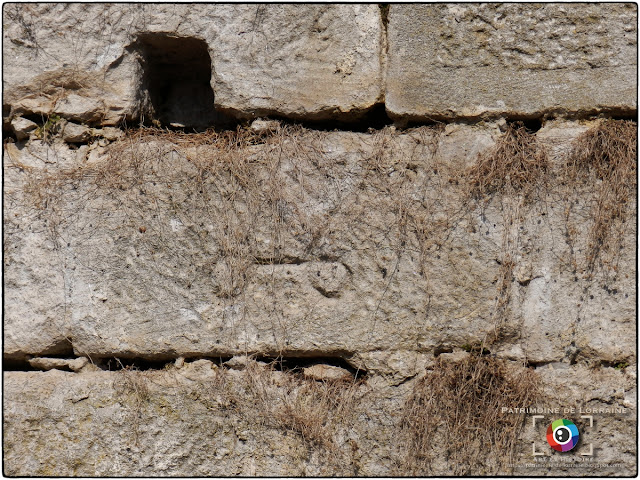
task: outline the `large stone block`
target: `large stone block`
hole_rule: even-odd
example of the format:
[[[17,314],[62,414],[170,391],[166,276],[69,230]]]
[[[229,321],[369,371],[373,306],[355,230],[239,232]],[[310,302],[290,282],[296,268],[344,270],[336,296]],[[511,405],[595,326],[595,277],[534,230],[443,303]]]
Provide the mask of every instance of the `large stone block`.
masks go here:
[[[637,110],[637,5],[619,4],[480,4],[414,5],[392,5],[390,9],[388,69],[386,88],[386,105],[388,114],[401,121],[457,118],[477,118],[485,116],[535,117],[545,115],[579,114],[586,115],[601,112],[630,115]]]
[[[320,382],[255,366],[249,370],[237,371],[200,360],[158,371],[34,372],[6,372],[4,376],[3,445],[5,474],[12,476],[227,476],[231,474],[245,476],[405,476],[414,474],[407,464],[407,439],[400,424],[416,378],[398,386],[378,377],[363,384]],[[549,366],[535,369],[544,385],[540,401],[530,406],[549,409],[558,408],[563,416],[581,423],[579,454],[587,453],[592,443],[597,462],[534,462],[532,443],[548,458],[554,453],[546,443],[545,428],[558,414],[542,415],[534,429],[532,414],[516,415],[525,421],[505,469],[497,470],[486,458],[466,468],[472,474],[572,476],[578,469],[603,476],[633,476],[637,468],[635,434],[636,399],[635,376],[631,368],[622,371],[611,368],[593,369],[575,365],[555,369]],[[433,441],[428,448],[434,459],[422,475],[450,476],[452,466],[447,456],[454,448],[448,441]],[[485,406],[500,418],[502,408],[519,409],[530,405],[492,404]],[[478,392],[469,388],[465,401],[477,401]],[[493,423],[480,428],[499,428],[496,435],[504,432],[504,424]],[[509,455],[490,445],[482,449],[498,455]],[[592,414],[595,428],[588,428],[588,421],[578,416]],[[575,408],[573,415],[565,413],[566,408]]]
[[[225,119],[216,108],[239,117],[274,115],[306,119],[355,118],[382,100],[382,25],[378,7],[373,5],[180,5],[66,4],[13,4],[3,9],[4,115],[62,116],[70,120],[94,124],[111,124],[152,116],[162,123],[202,127]]]
[[[302,119],[325,119],[353,117],[367,110],[382,99],[382,24],[378,5],[248,5],[220,7],[221,15],[228,20],[220,23],[211,47],[214,70],[214,89],[218,106],[239,116],[264,115],[281,115]]]
[[[223,357],[247,353],[301,357],[338,357],[367,370],[410,376],[410,366],[438,353],[470,349],[500,331],[490,350],[503,357],[539,365],[556,361],[634,362],[635,300],[632,228],[616,243],[615,268],[590,279],[585,264],[595,185],[548,187],[536,202],[515,208],[511,197],[496,196],[487,204],[477,204],[468,194],[467,180],[460,176],[504,135],[496,124],[481,127],[452,125],[443,131],[425,128],[401,134],[388,129],[372,134],[282,129],[258,140],[249,132],[230,149],[224,136],[180,140],[171,134],[130,137],[102,148],[96,145],[76,150],[55,142],[51,145],[32,140],[23,149],[7,144],[5,238],[6,356],[15,360],[70,351],[92,357],[139,357],[158,360],[179,357]],[[576,123],[545,126],[535,140],[548,149],[553,164],[560,164],[572,142],[589,125]]]
[[[35,4],[13,4],[3,9],[3,116],[28,115],[47,118],[52,115],[68,115],[70,119],[96,124],[114,124],[135,117],[137,61],[126,52],[126,45],[131,41],[126,30],[136,23],[137,16],[127,6],[107,5]]]

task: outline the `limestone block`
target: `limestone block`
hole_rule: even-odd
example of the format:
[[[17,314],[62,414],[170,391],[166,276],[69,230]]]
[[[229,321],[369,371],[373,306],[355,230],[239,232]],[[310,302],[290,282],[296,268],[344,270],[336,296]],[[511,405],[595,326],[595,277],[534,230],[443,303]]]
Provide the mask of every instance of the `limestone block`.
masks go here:
[[[55,113],[69,120],[87,123],[96,123],[102,118],[102,109],[101,100],[94,98],[90,98],[74,94],[69,94],[56,104],[55,109]]]
[[[46,372],[4,372],[4,470],[10,476],[222,476],[230,474],[261,476],[341,475],[396,476],[406,451],[399,426],[404,405],[416,379],[394,386],[381,377],[373,378],[351,392],[353,403],[345,404],[349,397],[336,397],[336,387],[332,385],[327,405],[322,398],[305,395],[295,388],[299,381],[277,371],[250,375],[232,370],[212,370],[205,365],[201,372],[191,369],[151,371],[87,372],[76,373],[53,370]],[[535,441],[540,451],[550,454],[546,441],[546,425],[562,416],[581,423],[579,452],[586,452],[591,442],[598,456],[597,465],[589,465],[590,472],[606,476],[632,476],[636,470],[635,417],[637,411],[635,365],[625,371],[574,365],[560,371],[545,366],[537,369],[543,387],[540,401],[534,407],[560,409],[560,415],[545,415],[534,429],[531,415],[526,415],[514,458],[521,470],[547,476],[574,476],[576,468],[565,466],[566,462],[531,462],[531,443]],[[295,428],[319,417],[328,419],[322,426],[323,437],[342,454],[336,457],[314,443],[304,441],[309,432]],[[445,443],[433,442],[434,474],[446,477],[451,467],[444,457]],[[587,411],[624,408],[624,413],[592,413],[595,428],[588,429]],[[498,408],[524,408],[520,405],[502,405]],[[575,414],[564,414],[565,408],[575,408]]]
[[[461,118],[507,115],[514,117],[528,117],[549,114],[590,114],[600,112],[630,115],[637,110],[636,90],[637,74],[637,6],[632,4],[472,4],[410,5],[391,5],[389,19],[389,52],[386,91],[386,107],[389,114],[399,120],[415,120]]]
[[[106,127],[101,129],[94,129],[92,133],[96,136],[101,137],[108,141],[114,141],[123,137],[125,133],[121,129],[113,127]]]
[[[4,78],[4,103],[11,107],[13,114],[26,111],[44,115],[58,114],[64,116],[68,114],[71,119],[113,125],[132,116],[135,107],[136,61],[126,53],[125,47],[129,42],[127,31],[138,18],[134,11],[125,6],[105,5],[34,4],[29,6],[16,4],[3,11],[3,57],[6,61],[3,71]]]
[[[22,140],[28,138],[31,132],[35,130],[38,127],[36,123],[29,120],[21,117],[17,117],[11,121],[11,125],[18,140]]]
[[[12,244],[5,254],[4,299],[4,358],[24,358],[26,353],[45,355],[68,354],[73,349],[66,333],[64,313],[65,309],[64,275],[58,268],[56,259],[51,255],[56,249],[44,233],[47,225],[40,220],[27,215],[14,212],[5,221],[5,239]],[[30,233],[15,243],[16,233],[23,228]],[[12,187],[9,180],[6,194],[11,198]]]
[[[261,135],[276,131],[280,124],[281,123],[275,120],[268,120],[256,119],[251,124],[251,129],[256,133]]]
[[[13,115],[31,113],[45,115],[57,114],[70,120],[93,125],[114,125],[124,120],[131,121],[145,115],[149,101],[164,124],[185,125],[199,123],[194,114],[207,123],[226,120],[214,107],[238,117],[273,115],[307,119],[354,118],[382,100],[382,26],[378,5],[211,5],[38,4],[28,5],[14,4],[3,10],[4,101]],[[148,70],[169,60],[174,63],[161,75]],[[196,83],[188,80],[194,69],[203,69]],[[158,91],[149,90],[149,82],[157,82]],[[192,63],[195,53],[202,61]]]
[[[34,368],[43,370],[60,369],[67,369],[76,372],[84,368],[88,363],[88,359],[85,357],[80,357],[73,359],[50,358],[42,357],[36,357],[29,360],[29,364]]]
[[[69,122],[64,125],[62,136],[64,141],[72,143],[84,142],[88,140],[91,136],[91,131],[88,127]]]
[[[237,161],[250,158],[252,169],[242,172],[243,188],[219,180],[228,166],[229,150],[218,151],[216,146],[184,147],[158,137],[140,140],[132,151],[119,141],[84,153],[55,144],[36,143],[20,150],[9,144],[5,147],[15,165],[30,165],[30,176],[7,163],[4,176],[7,183],[5,293],[5,357],[15,359],[66,353],[96,357],[144,358],[154,360],[245,355],[342,358],[356,368],[407,378],[438,352],[454,351],[479,344],[499,326],[505,335],[490,353],[533,364],[552,362],[634,362],[635,306],[633,228],[622,239],[617,271],[589,282],[583,270],[574,272],[571,262],[583,260],[592,202],[588,188],[567,224],[567,192],[548,191],[550,200],[523,207],[513,224],[505,217],[508,201],[497,197],[481,208],[469,202],[464,184],[456,185],[456,173],[469,166],[503,134],[495,123],[482,126],[456,125],[437,133],[427,128],[404,133],[385,131],[374,134],[308,131],[239,148]],[[555,163],[587,126],[573,121],[565,125],[551,124],[539,132]],[[222,154],[219,170],[200,185],[192,159]],[[56,162],[87,166],[102,173],[58,178]],[[504,277],[505,235],[518,233],[512,273]],[[495,310],[504,283],[509,291],[504,319]],[[136,155],[137,163],[117,163],[124,153]],[[571,244],[566,237],[568,227],[576,232]],[[43,193],[33,197],[34,187],[40,185]],[[104,188],[106,178],[117,182]]]
[[[186,378],[192,380],[210,380],[215,377],[217,367],[212,361],[205,359],[201,359],[190,362],[185,362],[181,370],[181,374]]]
[[[365,111],[381,100],[382,80],[382,23],[377,5],[256,5],[219,7],[220,14],[226,21],[220,23],[212,46],[212,59],[215,72],[213,84],[216,97],[216,105],[238,116],[280,115],[309,120],[347,117]]]
[[[317,364],[303,369],[303,375],[308,378],[319,381],[348,381],[354,378],[349,371],[343,368],[330,365],[321,364]]]

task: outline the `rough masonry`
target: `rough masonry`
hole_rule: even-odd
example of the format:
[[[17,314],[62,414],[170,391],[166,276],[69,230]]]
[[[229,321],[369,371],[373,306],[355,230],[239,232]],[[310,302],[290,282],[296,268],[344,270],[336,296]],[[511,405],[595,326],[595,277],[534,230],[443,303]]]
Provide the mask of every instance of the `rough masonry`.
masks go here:
[[[584,442],[563,458],[583,458],[590,441],[595,447],[599,476],[636,474],[636,236],[637,7],[632,4],[228,5],[6,4],[3,10],[4,443],[5,473],[20,476],[249,475],[571,475],[579,471],[561,463],[530,467],[532,441],[553,461],[560,458],[545,442],[545,425],[532,426],[530,414],[502,412],[501,407],[572,408]],[[458,378],[468,401],[448,405],[442,417],[474,402],[496,410],[495,423],[467,431],[468,454],[512,427],[513,438],[472,461],[446,446],[444,422],[430,433],[439,447],[424,452],[412,427],[435,414],[416,407],[423,382],[483,366],[493,370],[487,378]],[[594,413],[595,431],[580,414]]]

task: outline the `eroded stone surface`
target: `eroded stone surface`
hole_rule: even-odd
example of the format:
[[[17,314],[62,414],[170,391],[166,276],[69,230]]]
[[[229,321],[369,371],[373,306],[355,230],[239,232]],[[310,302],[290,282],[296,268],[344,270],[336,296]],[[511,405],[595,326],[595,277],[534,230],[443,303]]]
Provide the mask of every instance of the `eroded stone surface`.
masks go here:
[[[407,397],[425,375],[437,375],[438,366],[468,361],[473,354],[508,361],[511,368],[535,366],[543,387],[538,406],[560,408],[535,426],[527,416],[515,453],[516,465],[532,463],[531,442],[546,448],[546,423],[564,416],[579,422],[583,448],[593,443],[601,476],[636,475],[636,233],[629,221],[592,269],[588,266],[590,229],[597,212],[599,181],[564,185],[561,168],[573,141],[596,121],[545,121],[535,137],[552,161],[548,185],[539,185],[531,202],[498,193],[482,202],[470,196],[469,169],[513,127],[507,119],[601,113],[629,116],[636,111],[637,6],[629,4],[586,5],[263,5],[11,4],[3,8],[3,128],[16,136],[4,144],[4,358],[9,368],[48,371],[4,373],[4,473],[15,476],[403,476],[408,441],[399,434]],[[458,123],[400,131],[393,127],[368,133],[312,131],[265,118],[269,115],[311,121],[355,120],[382,100],[396,122],[487,118],[474,125]],[[159,131],[125,132],[112,126],[142,119],[157,126],[200,127],[228,120],[227,114],[243,119],[266,117],[234,133],[190,135]],[[435,442],[436,458],[425,475],[451,475],[445,447]],[[576,468],[546,465],[514,474],[572,475]],[[492,474],[490,460],[483,459],[472,473]],[[253,358],[281,359],[278,370]],[[628,219],[635,216],[636,198],[629,195]],[[300,374],[285,370],[288,363],[306,366]],[[597,429],[590,430],[582,414],[593,415]],[[388,13],[389,50],[382,25]],[[352,371],[324,363],[349,362]]]
[[[31,132],[37,129],[38,125],[36,123],[21,117],[17,117],[11,120],[11,126],[18,140],[23,140],[29,137],[30,133]]]
[[[357,387],[347,383],[330,387],[277,371],[241,371],[211,368],[211,361],[187,362],[182,368],[144,372],[134,371],[75,373],[52,370],[48,372],[4,372],[4,468],[7,475],[147,476],[218,475],[283,476],[320,475],[402,476],[406,444],[399,428],[403,406],[417,379],[396,386],[379,377]],[[633,475],[636,469],[635,419],[636,409],[634,370],[590,369],[575,365],[559,371],[548,366],[536,369],[544,384],[543,396],[536,408],[560,408],[561,416],[579,423],[583,438],[578,451],[585,453],[592,442],[599,466],[588,471],[603,476]],[[551,413],[538,420],[538,428],[533,428],[532,415],[522,415],[525,422],[514,451],[515,475],[574,475],[576,470],[563,467],[564,462],[532,468],[532,441],[548,457],[552,452],[546,443],[546,425],[558,417]],[[307,437],[288,420],[295,414],[300,421],[323,420],[322,437]],[[451,467],[441,455],[424,474],[447,475]],[[589,429],[580,415],[604,408],[621,410],[625,413],[592,413],[596,428]],[[564,414],[564,408],[574,408],[575,413]],[[325,388],[311,396],[312,388]],[[518,408],[522,405],[503,405],[507,408]],[[329,449],[312,439],[324,441]]]
[[[88,364],[88,359],[85,357],[80,357],[73,359],[52,358],[40,357],[29,359],[30,366],[36,369],[46,370],[57,369],[67,369],[75,372],[79,371]]]
[[[330,365],[321,364],[317,364],[310,367],[304,368],[303,371],[304,376],[318,381],[348,381],[354,378],[349,371],[343,368]]]
[[[500,330],[489,349],[502,357],[538,364],[553,362],[634,362],[635,298],[632,231],[628,228],[615,262],[590,279],[585,269],[587,236],[594,192],[588,187],[574,199],[556,184],[538,202],[513,209],[513,199],[497,196],[483,207],[468,199],[464,182],[454,174],[469,166],[503,134],[497,126],[451,126],[443,131],[421,129],[401,134],[390,129],[373,134],[284,131],[264,139],[264,143],[238,148],[234,162],[250,162],[252,170],[235,171],[243,183],[225,179],[228,161],[215,160],[224,150],[211,145],[177,146],[159,135],[138,140],[133,151],[129,140],[81,151],[31,141],[22,150],[7,144],[6,189],[5,355],[13,359],[73,351],[78,355],[158,359],[244,355],[338,356],[365,370],[407,378],[437,352],[474,348]],[[577,135],[589,128],[590,123],[550,123],[537,134],[557,166]],[[100,173],[64,178],[65,166],[83,164],[82,154]],[[502,263],[514,262],[503,292]],[[199,184],[198,168],[204,168],[208,179]],[[49,175],[37,196],[32,188]],[[116,181],[106,190],[94,182]],[[506,311],[496,308],[506,298]],[[29,172],[16,166],[31,165]]]
[[[255,115],[284,114],[293,118],[318,119],[340,118],[343,114],[363,112],[382,99],[382,23],[377,5],[308,5],[301,9],[299,5],[222,6],[220,15],[234,20],[218,23],[217,42],[234,42],[227,48],[212,48],[212,54],[215,76],[216,104],[241,116]]]
[[[164,97],[171,105],[155,105],[156,113],[165,124],[184,124],[191,116],[187,103],[200,112],[210,99],[215,106],[240,117],[274,114],[288,117],[318,119],[354,117],[370,108],[382,98],[382,24],[377,5],[220,5],[14,4],[4,9],[4,101],[13,116],[30,113],[46,117],[56,114],[78,123],[111,125],[141,117],[149,96],[143,73],[154,60],[150,57],[141,65],[147,43],[158,56],[162,48],[173,49],[171,39],[191,41],[173,61],[188,60],[192,42],[202,42],[210,57],[209,74],[203,85],[181,85],[189,80],[187,71],[178,76],[180,64],[171,69],[174,84],[163,87]],[[213,113],[199,112],[206,117],[217,118]],[[195,101],[196,91],[204,91]]]
[[[636,90],[637,74],[637,6],[632,4],[588,5],[472,4],[448,5],[391,5],[389,17],[389,67],[386,86],[386,104],[388,113],[400,121],[465,117],[470,118],[507,114],[511,116],[524,117],[546,114],[609,112],[631,114],[637,110]]]
[[[91,132],[89,128],[73,123],[69,122],[64,125],[64,129],[62,135],[64,141],[71,143],[75,143],[86,142],[91,136]]]

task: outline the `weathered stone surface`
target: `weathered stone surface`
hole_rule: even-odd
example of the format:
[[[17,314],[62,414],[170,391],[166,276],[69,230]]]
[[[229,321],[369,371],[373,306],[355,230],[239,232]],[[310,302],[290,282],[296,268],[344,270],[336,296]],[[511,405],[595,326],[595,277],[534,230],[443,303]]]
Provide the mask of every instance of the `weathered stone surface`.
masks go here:
[[[75,372],[79,371],[88,364],[88,359],[85,357],[80,357],[73,359],[50,358],[42,357],[37,357],[28,360],[31,367],[42,370],[61,369],[67,369]]]
[[[511,456],[494,448],[468,468],[468,474],[572,475],[579,469],[560,462],[546,443],[546,426],[561,416],[577,421],[582,439],[577,451],[562,457],[579,459],[592,444],[598,466],[586,461],[592,475],[637,475],[636,280],[636,188],[622,165],[617,181],[633,184],[612,208],[605,176],[571,177],[564,164],[575,140],[602,120],[568,120],[596,114],[630,116],[636,112],[637,6],[630,4],[290,5],[52,4],[7,4],[3,10],[3,130],[16,136],[4,143],[3,167],[4,471],[9,476],[363,476],[451,475],[451,445],[474,445],[469,439],[439,442],[441,432],[430,430],[428,441],[433,460],[423,471],[409,472],[411,427],[422,428],[410,396],[443,372],[462,371],[475,360],[499,367],[489,378],[463,375],[453,382],[468,389],[436,413],[456,412],[489,393],[487,408],[557,407],[534,426],[528,413]],[[497,176],[507,182],[524,174],[532,191],[502,188],[481,198],[476,187],[488,184],[473,168],[514,132],[512,118],[544,117],[540,130],[525,139],[540,148],[519,166],[525,171],[547,154],[549,161],[533,179],[520,170]],[[324,122],[366,119],[365,113],[384,102],[397,126],[374,130],[387,120],[374,108],[369,133],[315,131],[267,116]],[[534,387],[523,365],[536,370],[542,392],[534,405],[497,405],[494,393]],[[462,118],[466,122],[401,130],[407,122]],[[612,233],[594,238],[597,221],[604,219]],[[492,439],[505,435],[500,422],[478,428],[495,429]],[[550,462],[537,462],[531,451],[543,449]],[[161,128],[122,131],[139,122]],[[256,119],[249,127],[234,128],[238,119]],[[491,164],[503,168],[514,154]]]
[[[99,129],[93,129],[91,133],[95,136],[104,138],[105,140],[112,141],[122,138],[124,136],[124,132],[121,129],[113,127],[106,127]]]
[[[205,359],[195,360],[195,361],[183,364],[181,373],[185,378],[193,381],[200,380],[212,380],[216,375],[216,370],[218,367],[210,360]]]
[[[255,133],[260,134],[265,134],[276,131],[280,124],[280,122],[273,120],[268,120],[256,119],[251,124],[251,128]]]
[[[36,123],[24,118],[20,117],[15,117],[11,122],[11,126],[18,140],[22,140],[28,138],[31,132],[35,130],[38,126]]]
[[[72,352],[71,343],[65,335],[64,314],[65,308],[65,274],[59,270],[59,265],[55,258],[56,245],[47,234],[47,223],[31,215],[29,211],[10,211],[12,202],[22,203],[25,170],[35,165],[42,167],[48,155],[41,157],[36,153],[37,158],[32,158],[33,164],[21,163],[21,151],[13,144],[8,143],[5,147],[4,166],[13,170],[13,176],[6,169],[4,200],[8,208],[4,212],[4,233],[7,239],[22,229],[29,232],[20,242],[20,246],[15,244],[5,250],[5,267],[14,264],[17,268],[15,276],[4,276],[4,325],[3,350],[5,359],[20,358],[24,359],[26,351],[38,355],[67,354]],[[38,284],[37,292],[29,292],[29,285]],[[37,142],[31,142],[34,148],[34,153],[39,151]]]
[[[148,101],[155,102],[156,113],[164,124],[184,125],[196,121],[190,113],[196,110],[210,121],[224,120],[213,111],[214,106],[241,117],[275,114],[295,118],[348,118],[367,110],[382,99],[382,25],[377,5],[221,5],[13,4],[3,10],[4,102],[12,116],[30,113],[46,116],[56,114],[73,121],[94,125],[113,125],[125,120],[129,122],[145,114]],[[168,70],[169,84],[158,86],[165,92],[162,100],[156,99],[149,83],[147,69],[161,67],[163,61],[179,62]],[[207,57],[201,65],[187,63],[200,44]],[[204,83],[190,77],[190,71],[201,66],[206,70]]]
[[[637,77],[637,5],[621,4],[574,4],[481,4],[391,5],[389,16],[389,63],[386,86],[386,106],[388,113],[399,121],[507,115],[512,117],[605,112],[632,115],[637,109],[636,89]]]
[[[330,365],[321,364],[317,364],[312,366],[304,368],[303,371],[304,376],[318,381],[346,381],[353,380],[354,378],[349,371],[343,368]]]
[[[292,5],[221,6],[221,15],[234,21],[220,22],[216,40],[220,46],[211,50],[215,71],[215,89],[217,105],[240,116],[279,114],[295,118],[316,119],[340,118],[343,114],[358,113],[368,109],[382,99],[382,23],[377,5]]]
[[[67,122],[64,126],[62,133],[62,137],[65,142],[74,143],[84,142],[88,140],[91,136],[91,131],[88,127],[70,122]]]
[[[469,356],[469,352],[463,351],[458,351],[454,352],[446,352],[439,355],[442,361],[449,362],[458,362],[463,360]]]
[[[184,368],[142,372],[134,371],[75,373],[52,370],[48,372],[4,372],[4,474],[15,476],[185,476],[223,476],[231,474],[258,476],[342,475],[351,476],[393,476],[407,474],[403,469],[406,446],[399,427],[403,406],[416,380],[396,386],[379,377],[370,379],[367,385],[353,386],[348,383],[310,394],[324,385],[275,371],[241,371],[214,368],[202,361],[185,364]],[[546,366],[537,370],[546,388],[537,408],[559,408],[563,417],[587,423],[579,416],[598,408],[624,409],[624,413],[593,413],[595,429],[581,428],[580,452],[586,452],[592,442],[598,466],[589,465],[589,473],[601,476],[629,476],[636,472],[635,418],[637,407],[634,370],[594,369],[569,365],[561,371]],[[546,426],[558,417],[552,413],[538,420],[538,429],[533,429],[532,414],[523,416],[526,422],[515,449],[513,475],[574,475],[577,471],[564,466],[565,462],[537,463],[532,456],[532,442],[549,458],[551,449],[546,444]],[[309,438],[309,430],[298,430],[303,424],[289,421],[295,414],[300,421],[325,420],[320,436]],[[448,475],[451,467],[441,454],[425,474]],[[573,407],[576,413],[564,414],[564,409]],[[504,405],[497,408],[518,408],[522,405]],[[437,452],[445,445],[433,445]]]
[[[185,126],[185,103],[206,111],[208,101],[233,116],[249,118],[267,114],[310,120],[353,118],[386,98],[387,111],[398,121],[464,117],[475,118],[487,115],[534,116],[545,114],[585,114],[603,112],[631,115],[637,108],[635,97],[636,6],[627,4],[577,6],[565,5],[393,5],[389,12],[389,52],[386,56],[380,9],[375,5],[224,5],[14,4],[4,10],[5,104],[12,116],[25,114],[60,115],[77,122],[112,125],[144,116],[150,96],[145,76],[144,44],[161,50],[173,41],[203,42],[210,55],[210,84],[193,84],[180,76],[170,77],[167,96],[167,116],[162,123]],[[222,115],[211,113],[210,121],[224,121]],[[387,79],[383,78],[385,63],[389,65]]]
[[[223,363],[225,367],[237,370],[242,370],[246,369],[249,365],[258,366],[265,366],[265,363],[257,361],[248,356],[244,355],[236,355],[229,360]]]
[[[100,101],[92,98],[88,98],[74,94],[69,94],[62,100],[56,103],[54,110],[55,113],[69,120],[88,123],[95,123],[99,122],[102,116],[102,106]]]
[[[59,144],[30,143],[20,151],[8,144],[7,181],[5,292],[5,355],[15,359],[74,350],[78,356],[163,358],[242,355],[339,356],[358,368],[406,378],[417,365],[427,365],[435,352],[476,347],[500,325],[501,334],[490,350],[499,356],[535,364],[554,362],[635,362],[634,331],[635,297],[632,229],[622,240],[618,268],[589,279],[584,267],[587,231],[593,192],[585,190],[567,221],[568,198],[563,190],[549,190],[546,201],[522,208],[518,217],[509,217],[510,200],[497,197],[482,208],[466,202],[464,183],[451,176],[470,165],[502,134],[497,125],[475,126],[452,125],[440,133],[426,128],[403,134],[386,130],[375,134],[299,132],[283,133],[237,150],[234,162],[251,161],[252,169],[242,172],[243,186],[216,184],[230,160],[216,165],[215,156],[228,151],[208,144],[181,147],[157,136],[137,140],[133,151],[129,140],[84,151],[88,158]],[[589,127],[589,123],[553,123],[538,131],[539,142],[547,146],[553,162],[560,163],[572,140]],[[514,261],[505,316],[496,310],[506,254]],[[64,169],[45,174],[44,168],[85,163],[99,170],[64,181]],[[199,185],[191,158],[223,170],[208,170],[211,179]],[[118,200],[94,181],[115,177]],[[28,190],[51,174],[39,197]],[[516,250],[505,250],[505,234],[514,239]],[[47,209],[33,201],[48,197]],[[15,165],[33,165],[29,174]],[[567,228],[576,240],[567,243]],[[59,163],[41,163],[48,156]]]
[[[318,262],[318,264],[309,264],[309,277],[311,285],[319,292],[326,297],[330,298],[338,295],[344,284],[348,279],[348,272],[346,268],[343,264],[335,262]]]
[[[572,476],[596,473],[603,476],[616,476],[618,471],[627,470],[631,476],[637,474],[637,463],[630,458],[637,453],[637,445],[633,444],[633,437],[627,429],[636,422],[633,418],[637,409],[636,387],[638,379],[633,368],[618,370],[610,368],[596,369],[576,365],[566,368],[556,369],[548,366],[536,369],[544,389],[545,406],[559,406],[560,414],[546,414],[535,431],[532,419],[528,418],[522,437],[530,439],[538,438],[537,449],[546,447],[544,439],[541,435],[552,421],[558,418],[571,418],[580,428],[582,454],[589,451],[589,444],[593,445],[593,458],[599,465],[597,469],[586,465],[581,465],[579,460],[575,462],[579,468],[564,466],[562,462],[556,463],[554,473],[559,476]],[[550,475],[545,468],[526,470],[529,475]],[[593,427],[589,427],[589,419],[582,416],[593,416]],[[617,414],[615,409],[622,412]]]

